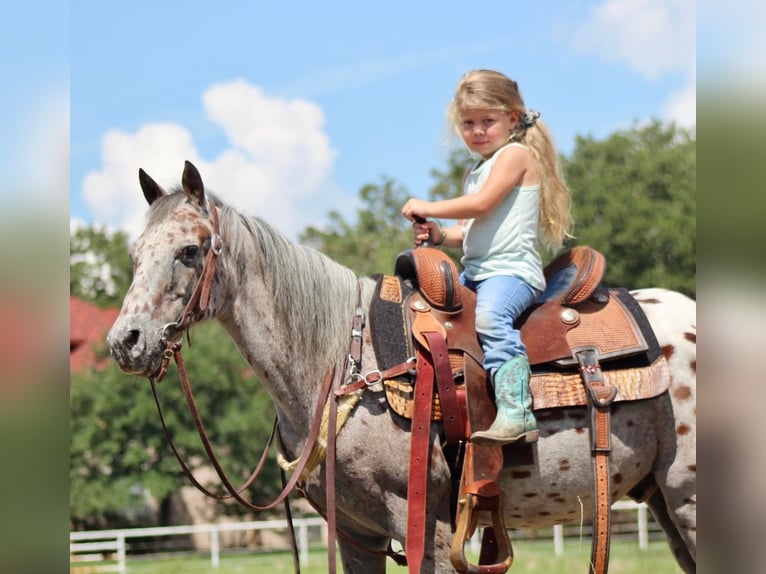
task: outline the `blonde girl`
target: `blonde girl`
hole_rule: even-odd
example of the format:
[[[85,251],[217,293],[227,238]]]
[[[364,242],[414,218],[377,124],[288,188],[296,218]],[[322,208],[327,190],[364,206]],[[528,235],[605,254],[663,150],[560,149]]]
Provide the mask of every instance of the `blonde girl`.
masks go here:
[[[415,243],[431,238],[434,244],[463,248],[461,281],[477,293],[476,327],[485,356],[484,364],[495,390],[497,415],[489,430],[474,432],[471,438],[476,444],[502,444],[537,441],[538,433],[529,387],[530,369],[524,345],[514,322],[537,299],[545,287],[539,244],[554,252],[561,248],[571,229],[570,194],[561,174],[558,155],[549,132],[537,111],[527,109],[515,81],[498,72],[474,69],[461,78],[448,109],[448,118],[467,148],[481,157],[465,174],[462,197],[433,202],[412,198],[402,207],[402,214],[410,220],[433,218],[458,220],[458,224],[445,228],[431,220],[413,224]]]

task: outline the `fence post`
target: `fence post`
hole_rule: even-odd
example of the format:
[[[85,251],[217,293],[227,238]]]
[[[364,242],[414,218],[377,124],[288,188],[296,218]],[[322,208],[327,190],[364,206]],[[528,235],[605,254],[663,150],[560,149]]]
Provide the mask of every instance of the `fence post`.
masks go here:
[[[554,552],[556,556],[560,556],[564,554],[563,537],[563,525],[559,524],[555,524],[553,528],[554,548]]]
[[[303,519],[298,526],[298,536],[299,554],[300,564],[307,568],[309,561],[308,528],[308,527]]]
[[[211,540],[211,563],[213,568],[218,568],[220,560],[219,551],[219,530],[217,526],[213,525],[210,530]]]
[[[117,542],[117,546],[118,566],[120,574],[126,574],[126,545],[125,536],[119,534],[116,536]]]
[[[638,524],[639,546],[642,550],[648,548],[648,530],[647,507],[646,505],[640,505],[638,508]]]

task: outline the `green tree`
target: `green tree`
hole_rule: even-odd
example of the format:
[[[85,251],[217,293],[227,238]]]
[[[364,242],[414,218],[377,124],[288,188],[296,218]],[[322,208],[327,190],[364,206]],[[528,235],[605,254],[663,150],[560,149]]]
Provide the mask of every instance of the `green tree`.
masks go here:
[[[70,237],[70,294],[92,302],[101,307],[118,307],[131,282],[132,268],[128,252],[129,244],[127,235],[124,231],[110,232],[103,226],[88,226],[76,230]]]
[[[356,221],[348,221],[337,211],[332,211],[327,215],[331,224],[323,229],[310,226],[300,236],[301,243],[318,249],[339,263],[347,266],[360,275],[370,275],[376,273],[392,273],[396,256],[402,251],[412,247],[412,234],[410,222],[401,215],[401,208],[409,197],[407,190],[388,177],[383,177],[381,184],[367,184],[358,192],[362,207],[356,212]]]
[[[430,175],[437,181],[429,191],[429,199],[433,201],[453,198],[462,195],[463,180],[467,169],[476,161],[475,157],[471,156],[466,148],[463,147],[453,150],[448,158],[446,170],[442,172],[435,168],[430,171]]]
[[[609,284],[630,287],[663,287],[677,290],[693,296],[695,292],[696,260],[696,138],[688,131],[655,121],[648,125],[614,133],[602,142],[590,137],[578,137],[572,157],[562,163],[572,193],[576,243],[589,245],[601,251],[607,258],[606,280]]]
[[[85,527],[141,523],[147,519],[141,513],[146,507],[146,492],[162,506],[182,487],[191,485],[166,442],[148,381],[121,373],[112,363],[105,371],[72,375],[70,396],[70,516],[75,524]],[[191,345],[184,353],[187,370],[206,429],[228,475],[235,484],[242,484],[257,464],[275,417],[270,397],[249,370],[233,344],[216,322],[195,327]],[[158,388],[166,420],[175,444],[190,467],[196,471],[207,464],[207,458],[182,393],[176,369],[172,366]],[[260,505],[274,499],[279,487],[279,472],[275,460],[270,460],[254,486],[243,495]],[[243,508],[236,504],[220,504],[215,511],[225,513],[243,513]]]
[[[323,229],[309,227],[300,235],[300,241],[304,244],[318,249],[336,261],[349,267],[359,275],[370,275],[376,273],[393,273],[396,255],[413,247],[411,224],[401,214],[401,208],[411,195],[407,189],[399,185],[392,178],[382,177],[381,184],[367,184],[359,190],[360,207],[354,221],[348,221],[337,211],[331,211],[328,215],[330,224]],[[437,200],[461,195],[463,174],[472,161],[466,150],[460,149],[453,152],[448,159],[448,163],[445,173],[433,168],[429,174],[437,181],[428,193],[429,200]],[[458,263],[461,253],[460,249],[447,249],[448,254]]]

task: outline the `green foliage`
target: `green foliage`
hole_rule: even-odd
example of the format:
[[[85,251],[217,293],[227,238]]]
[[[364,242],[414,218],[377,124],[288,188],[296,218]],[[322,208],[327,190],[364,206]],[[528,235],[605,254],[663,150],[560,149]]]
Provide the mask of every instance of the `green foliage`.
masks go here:
[[[674,126],[665,126],[656,121],[647,126],[616,133],[601,142],[589,137],[578,137],[572,159],[564,161],[564,170],[572,193],[576,243],[589,245],[601,251],[607,258],[607,283],[633,288],[644,287],[663,287],[677,290],[693,296],[695,292],[696,258],[696,141],[690,133]]]
[[[72,376],[70,398],[70,511],[73,522],[91,526],[102,522],[143,523],[146,506],[145,492],[159,503],[190,484],[166,442],[148,381],[123,374],[111,364],[107,370]],[[243,483],[257,463],[272,427],[275,415],[270,397],[249,371],[232,342],[216,322],[198,327],[193,334],[191,347],[185,347],[184,356],[188,373],[206,429],[226,472],[236,485]],[[167,376],[158,387],[165,417],[175,444],[190,467],[198,469],[206,464],[207,459],[183,395],[175,368],[171,366]],[[279,472],[275,461],[271,460],[255,484],[244,496],[259,504],[269,502],[279,490]],[[238,505],[219,505],[217,510],[230,513],[242,512]]]
[[[132,276],[132,267],[128,252],[128,235],[122,231],[111,233],[102,227],[90,226],[76,230],[70,237],[70,294],[92,302],[101,307],[119,307],[124,295],[129,287]]]
[[[467,169],[477,160],[469,154],[467,149],[463,147],[453,150],[448,159],[447,169],[443,172],[436,169],[431,169],[430,174],[436,181],[436,183],[429,192],[429,199],[435,201],[457,197],[462,195],[463,180]]]
[[[359,275],[371,275],[377,273],[392,273],[396,256],[403,251],[413,247],[411,223],[401,215],[401,208],[411,195],[407,189],[400,186],[392,179],[383,176],[381,184],[368,184],[361,188],[359,195],[361,206],[354,221],[347,221],[338,211],[332,211],[327,215],[331,223],[323,229],[308,227],[300,237],[302,243],[319,250],[336,261],[349,267]],[[429,198],[433,201],[461,195],[463,174],[472,161],[467,151],[460,149],[450,155],[446,171],[430,170],[437,183],[429,190]],[[447,249],[448,254],[459,263],[461,250]]]
[[[308,227],[300,237],[301,243],[316,248],[338,262],[350,268],[358,275],[370,275],[376,273],[392,273],[396,256],[413,245],[410,223],[401,214],[401,208],[409,197],[407,190],[397,184],[391,179],[383,177],[381,184],[366,184],[359,192],[362,207],[358,210],[354,222],[348,221],[337,211],[330,212],[328,216],[331,224],[323,229]]]

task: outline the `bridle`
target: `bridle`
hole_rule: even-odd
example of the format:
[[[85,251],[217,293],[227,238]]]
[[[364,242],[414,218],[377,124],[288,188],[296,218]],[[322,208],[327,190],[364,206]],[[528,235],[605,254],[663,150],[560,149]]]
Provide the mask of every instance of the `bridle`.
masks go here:
[[[184,333],[187,334],[193,318],[206,310],[209,303],[211,289],[215,274],[216,261],[223,251],[223,240],[220,234],[218,210],[212,202],[208,204],[213,226],[213,232],[210,239],[210,247],[207,252],[199,279],[187,303],[176,321],[165,325],[162,332],[161,341],[164,347],[162,363],[156,376],[149,378],[165,435],[183,471],[193,484],[207,496],[220,500],[233,498],[250,510],[261,511],[272,509],[286,498],[297,482],[305,465],[312,446],[318,435],[323,408],[334,380],[339,380],[344,369],[336,367],[324,377],[315,415],[309,433],[303,455],[298,461],[296,470],[281,492],[274,501],[264,506],[256,505],[242,497],[241,493],[251,485],[263,467],[277,430],[276,421],[256,469],[241,487],[235,487],[228,477],[215,453],[201,417],[191,386],[181,350]],[[156,386],[166,374],[168,365],[171,359],[175,360],[183,392],[199,435],[209,459],[229,494],[225,496],[218,495],[205,488],[195,477],[175,446],[166,425]],[[181,334],[173,342],[169,337],[170,333]]]
[[[214,203],[208,202],[209,210],[213,224],[213,231],[210,238],[210,246],[205,257],[201,274],[193,291],[177,320],[164,326],[161,335],[161,342],[164,346],[162,363],[156,378],[158,382],[165,376],[169,362],[176,352],[180,353],[181,342],[183,338],[183,333],[187,333],[194,315],[198,312],[204,312],[208,307],[211,289],[215,274],[215,267],[217,259],[223,250],[223,240],[220,234],[220,226],[217,208]],[[170,332],[181,333],[181,337],[175,342],[170,341]]]
[[[342,383],[360,379],[359,370],[361,362],[364,317],[361,306],[361,290],[357,282],[357,307],[352,321],[350,354],[340,359],[324,376],[313,418],[303,450],[288,481],[283,474],[283,489],[271,503],[264,505],[257,505],[242,497],[242,493],[251,486],[263,468],[278,428],[278,422],[276,418],[269,438],[256,468],[242,486],[236,487],[228,477],[215,453],[201,417],[189,380],[181,350],[184,334],[188,334],[193,318],[207,309],[215,273],[216,261],[223,251],[224,243],[221,236],[217,207],[210,201],[209,210],[213,224],[213,231],[198,282],[177,320],[163,327],[161,337],[163,348],[161,365],[156,375],[148,376],[165,437],[184,473],[194,486],[207,496],[219,500],[234,499],[247,508],[256,511],[266,511],[284,503],[288,521],[295,571],[300,572],[288,498],[303,474],[319,436],[324,408],[329,400],[329,420],[326,453],[326,480],[329,572],[336,572],[335,543],[336,532],[358,545],[353,539],[337,529],[335,510],[335,451],[338,396],[358,389],[357,385],[341,388]],[[170,359],[175,360],[183,393],[205,450],[219,478],[229,494],[221,496],[210,491],[198,481],[176,447],[167,427],[156,384],[166,375]],[[393,552],[390,546],[384,553],[400,563],[401,557]],[[170,333],[177,335],[171,342]],[[370,552],[379,552],[365,547]]]

